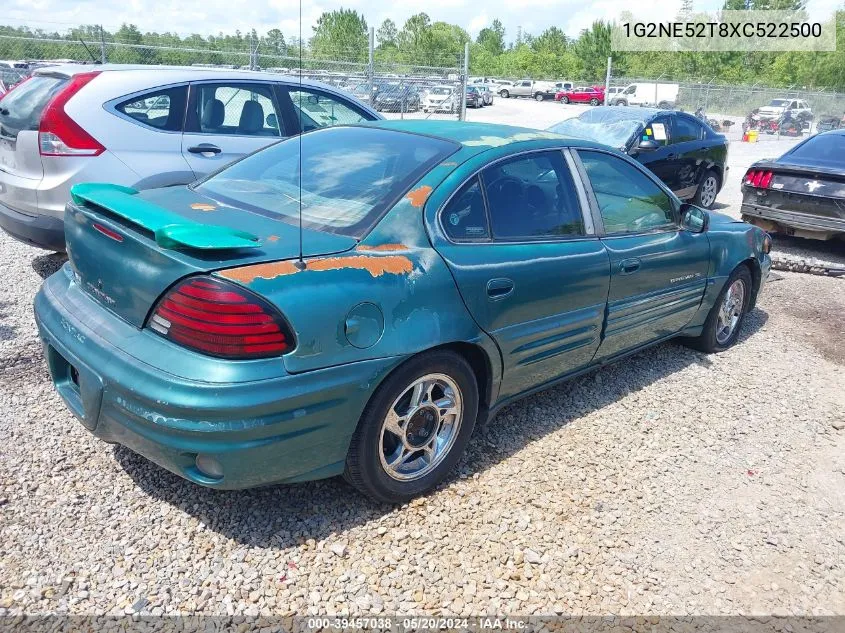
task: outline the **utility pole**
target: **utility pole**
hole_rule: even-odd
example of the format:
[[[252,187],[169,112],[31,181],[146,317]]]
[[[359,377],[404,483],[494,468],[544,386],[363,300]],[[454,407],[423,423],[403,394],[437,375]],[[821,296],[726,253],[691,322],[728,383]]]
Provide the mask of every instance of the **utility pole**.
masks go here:
[[[609,56],[607,59],[607,65],[605,85],[604,96],[604,105],[608,105],[608,94],[610,85],[611,73],[612,57]]]
[[[104,64],[107,62],[106,46],[105,42],[103,26],[99,25],[100,40],[101,48],[101,63]]]
[[[468,79],[468,74],[469,52],[470,47],[469,42],[465,43],[462,74],[461,81],[461,104],[459,120],[464,121],[466,120],[466,95]]]

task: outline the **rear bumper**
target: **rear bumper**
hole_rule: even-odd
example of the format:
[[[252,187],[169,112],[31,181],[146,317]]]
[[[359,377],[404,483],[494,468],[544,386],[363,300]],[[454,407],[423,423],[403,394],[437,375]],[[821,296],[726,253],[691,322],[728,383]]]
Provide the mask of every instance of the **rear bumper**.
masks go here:
[[[364,361],[296,375],[286,374],[281,360],[272,363],[274,374],[256,380],[253,361],[232,361],[224,364],[209,358],[206,379],[176,375],[174,365],[160,366],[163,346],[173,345],[116,318],[79,290],[65,268],[46,280],[35,300],[35,317],[55,387],[79,421],[98,438],[125,446],[181,477],[202,485],[228,490],[333,476],[342,473],[348,445],[367,400],[381,380],[401,359],[393,358]],[[215,477],[196,468],[196,458],[200,454],[214,458],[224,474]],[[150,351],[139,359],[138,349]]]
[[[0,202],[0,227],[13,238],[30,245],[52,251],[65,251],[65,237],[63,220],[52,216],[42,215],[30,216],[14,210]]]
[[[746,203],[742,203],[741,208],[742,217],[757,218],[795,229],[823,233],[845,233],[845,219],[839,219],[813,215]]]

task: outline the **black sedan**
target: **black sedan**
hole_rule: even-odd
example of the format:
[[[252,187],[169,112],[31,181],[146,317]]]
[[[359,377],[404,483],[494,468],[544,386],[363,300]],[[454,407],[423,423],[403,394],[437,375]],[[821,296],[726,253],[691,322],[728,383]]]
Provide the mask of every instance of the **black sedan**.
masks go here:
[[[466,107],[479,108],[483,106],[483,98],[479,90],[474,86],[467,86],[466,91]]]
[[[809,137],[775,160],[760,160],[751,166],[743,178],[742,187],[743,198],[741,210],[743,220],[756,225],[770,232],[822,240],[845,235],[845,130],[839,129]]]
[[[704,208],[711,208],[725,181],[728,142],[726,137],[713,131],[706,123],[686,113],[668,110],[634,107],[614,107],[602,106],[585,111],[580,116],[565,120],[549,128],[553,132],[595,141],[623,151],[647,167],[680,197]]]
[[[419,91],[415,86],[406,84],[391,83],[389,84],[376,84],[374,92],[373,106],[377,111],[400,112],[415,112],[419,110],[421,106],[421,97]]]

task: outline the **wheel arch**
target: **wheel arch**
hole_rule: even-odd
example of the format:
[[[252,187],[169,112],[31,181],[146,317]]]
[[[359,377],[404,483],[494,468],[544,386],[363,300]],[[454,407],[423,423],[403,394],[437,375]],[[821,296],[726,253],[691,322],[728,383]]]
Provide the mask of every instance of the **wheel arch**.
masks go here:
[[[758,260],[753,257],[749,257],[738,264],[738,266],[746,266],[749,270],[751,274],[752,282],[751,297],[749,303],[749,311],[755,307],[757,298],[762,282],[762,269]]]

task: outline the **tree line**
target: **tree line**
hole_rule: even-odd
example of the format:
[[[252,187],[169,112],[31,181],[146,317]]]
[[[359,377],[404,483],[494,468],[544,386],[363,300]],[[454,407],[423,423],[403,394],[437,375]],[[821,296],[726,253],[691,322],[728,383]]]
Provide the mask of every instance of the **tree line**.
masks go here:
[[[375,61],[380,70],[390,66],[414,72],[419,67],[458,68],[467,42],[470,47],[470,74],[508,78],[559,79],[596,83],[604,81],[607,57],[613,57],[613,76],[723,82],[845,90],[845,44],[838,44],[836,52],[726,53],[680,52],[611,52],[611,23],[599,20],[575,37],[568,37],[561,28],[553,26],[536,35],[519,31],[511,40],[500,20],[494,20],[473,39],[463,27],[432,19],[425,12],[409,17],[401,27],[388,18],[375,29]],[[208,63],[247,65],[250,53],[256,50],[261,67],[290,66],[301,54],[304,68],[324,60],[365,63],[368,58],[369,26],[364,15],[354,10],[341,9],[323,13],[306,41],[274,29],[260,36],[257,32],[212,35],[141,32],[135,25],[125,24],[112,33],[94,25],[84,25],[63,33],[0,25],[0,36],[38,38],[39,42],[0,37],[0,59],[42,59],[99,57],[98,42],[106,43],[109,62],[179,64]],[[807,0],[726,0],[725,9],[777,9],[804,10]],[[836,15],[837,40],[845,43],[845,10]],[[692,0],[685,0],[679,18],[691,15]],[[90,53],[77,42],[87,42]]]

